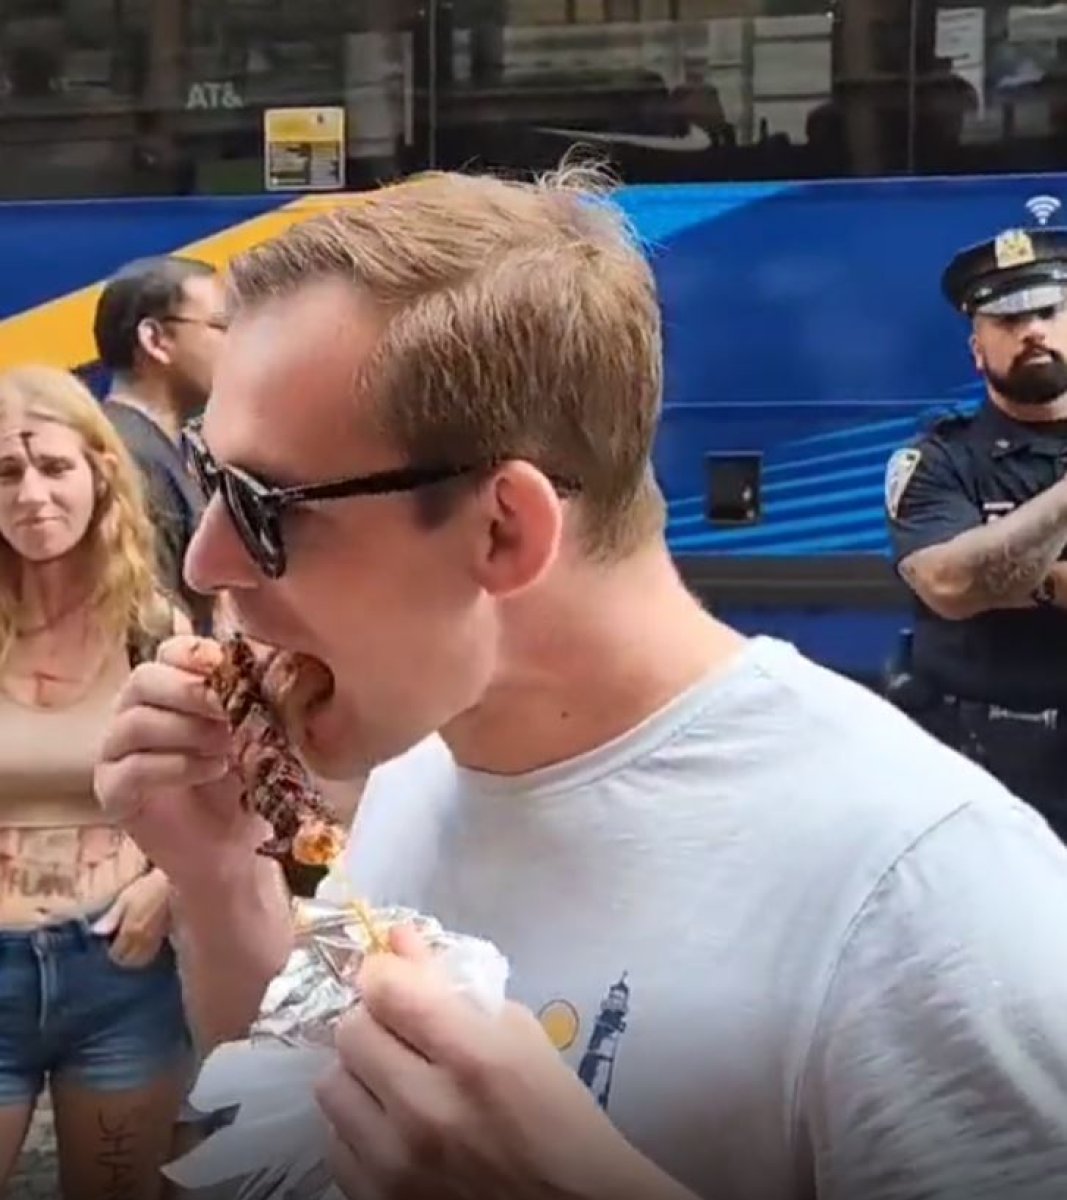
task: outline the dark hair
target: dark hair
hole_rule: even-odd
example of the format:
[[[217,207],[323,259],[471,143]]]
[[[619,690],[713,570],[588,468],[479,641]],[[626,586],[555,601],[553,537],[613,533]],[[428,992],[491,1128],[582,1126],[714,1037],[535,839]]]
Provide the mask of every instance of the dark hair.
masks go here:
[[[159,256],[135,260],[122,267],[106,284],[98,302],[94,322],[94,334],[99,360],[111,371],[128,371],[134,367],[139,323],[148,318],[161,319],[174,313],[183,296],[188,279],[215,275],[215,268],[200,260],[171,256]]]

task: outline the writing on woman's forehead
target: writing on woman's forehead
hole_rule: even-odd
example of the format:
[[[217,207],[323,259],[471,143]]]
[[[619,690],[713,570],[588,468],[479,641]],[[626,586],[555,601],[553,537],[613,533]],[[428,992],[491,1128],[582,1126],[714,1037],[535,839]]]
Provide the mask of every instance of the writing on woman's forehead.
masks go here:
[[[78,433],[60,421],[43,418],[28,417],[0,425],[0,444],[13,448],[17,444],[28,458],[37,456],[83,444]]]
[[[36,434],[31,430],[20,429],[0,440],[0,444],[7,443],[0,451],[3,456],[10,460],[18,460],[23,459],[31,465],[37,465],[42,456],[43,451]],[[16,447],[21,447],[21,457]]]
[[[10,460],[18,461],[21,457],[33,464],[38,454],[32,446],[33,432],[28,430],[20,429],[0,436],[0,457]],[[21,447],[22,455],[17,454],[19,445]]]

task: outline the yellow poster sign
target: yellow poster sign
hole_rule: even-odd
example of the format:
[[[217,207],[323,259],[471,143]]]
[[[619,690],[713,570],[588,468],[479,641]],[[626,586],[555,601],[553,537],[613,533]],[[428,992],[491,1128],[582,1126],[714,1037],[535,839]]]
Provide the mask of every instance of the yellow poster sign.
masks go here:
[[[264,111],[264,164],[265,188],[269,191],[314,191],[342,189],[345,185],[345,111],[342,106],[269,109]]]

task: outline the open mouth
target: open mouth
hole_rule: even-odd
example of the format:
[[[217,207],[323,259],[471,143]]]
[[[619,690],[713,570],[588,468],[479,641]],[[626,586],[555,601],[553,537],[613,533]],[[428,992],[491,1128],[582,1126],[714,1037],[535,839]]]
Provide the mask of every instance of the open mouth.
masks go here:
[[[338,719],[338,714],[332,711],[336,697],[336,682],[333,672],[324,661],[303,651],[288,648],[257,632],[254,621],[243,620],[241,613],[233,609],[226,613],[227,620],[249,644],[262,672],[260,686],[294,746],[305,759],[313,759],[315,748]]]
[[[268,659],[264,677],[264,687],[277,707],[286,725],[299,727],[305,725],[327,706],[335,693],[335,681],[332,671],[319,659],[301,652],[276,649],[268,652]]]

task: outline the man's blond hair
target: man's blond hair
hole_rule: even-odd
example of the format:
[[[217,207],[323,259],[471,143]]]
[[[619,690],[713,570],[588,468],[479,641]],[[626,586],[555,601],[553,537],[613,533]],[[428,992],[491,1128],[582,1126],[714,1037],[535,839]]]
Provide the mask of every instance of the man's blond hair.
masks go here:
[[[451,173],[428,173],[368,194],[357,203],[308,220],[235,260],[229,273],[236,311],[328,277],[349,281],[386,315],[384,330],[356,385],[370,399],[381,429],[415,464],[495,464],[509,458],[527,459],[549,476],[578,483],[583,543],[598,558],[620,557],[663,529],[663,502],[651,471],[651,451],[662,403],[662,359],[660,318],[653,276],[620,211],[606,199],[605,178],[595,167],[568,166],[533,183]]]

